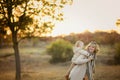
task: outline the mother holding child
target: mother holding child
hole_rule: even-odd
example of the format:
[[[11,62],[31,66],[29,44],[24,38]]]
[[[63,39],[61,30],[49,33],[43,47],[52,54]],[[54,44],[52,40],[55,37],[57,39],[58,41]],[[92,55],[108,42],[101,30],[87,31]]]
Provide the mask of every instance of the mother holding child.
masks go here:
[[[66,80],[94,80],[93,75],[93,74],[95,71],[95,65],[96,53],[97,53],[99,49],[98,45],[95,41],[91,41],[86,47],[87,48],[83,49],[84,47],[84,43],[81,41],[77,41],[74,46],[73,49],[74,54],[71,60],[72,63],[71,64],[67,72],[65,78],[66,76]]]

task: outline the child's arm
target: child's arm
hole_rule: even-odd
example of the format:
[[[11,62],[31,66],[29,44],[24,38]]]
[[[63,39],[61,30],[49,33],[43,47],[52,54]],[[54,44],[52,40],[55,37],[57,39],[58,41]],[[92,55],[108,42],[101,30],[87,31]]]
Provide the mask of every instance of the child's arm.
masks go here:
[[[79,53],[86,56],[87,57],[91,56],[90,55],[90,53],[85,50],[80,50]]]
[[[84,59],[80,57],[82,56],[78,57],[75,61],[72,62],[75,64],[83,64],[88,62],[92,60],[93,58],[93,56],[91,56],[87,59]]]

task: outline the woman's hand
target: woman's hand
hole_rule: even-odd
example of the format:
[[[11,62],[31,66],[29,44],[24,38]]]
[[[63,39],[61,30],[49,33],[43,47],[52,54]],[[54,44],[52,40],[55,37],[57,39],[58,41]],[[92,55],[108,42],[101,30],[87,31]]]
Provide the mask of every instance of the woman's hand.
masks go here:
[[[91,60],[93,60],[94,59],[92,55],[88,58]]]

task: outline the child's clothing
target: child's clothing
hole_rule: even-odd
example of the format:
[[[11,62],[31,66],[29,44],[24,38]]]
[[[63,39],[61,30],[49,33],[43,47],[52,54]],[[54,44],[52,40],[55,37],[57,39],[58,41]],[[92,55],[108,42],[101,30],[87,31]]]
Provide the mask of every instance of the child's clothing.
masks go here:
[[[78,49],[78,51],[75,51],[78,53],[75,53],[72,59],[72,63],[76,64],[78,64],[74,66],[70,72],[69,77],[70,80],[83,80],[84,77],[87,69],[87,64],[86,63],[90,61],[89,56],[90,52],[89,54],[86,50],[82,49]]]
[[[89,53],[80,47],[74,47],[73,50],[74,54],[72,58],[72,62],[73,62],[81,55],[85,55],[87,58],[89,55]]]

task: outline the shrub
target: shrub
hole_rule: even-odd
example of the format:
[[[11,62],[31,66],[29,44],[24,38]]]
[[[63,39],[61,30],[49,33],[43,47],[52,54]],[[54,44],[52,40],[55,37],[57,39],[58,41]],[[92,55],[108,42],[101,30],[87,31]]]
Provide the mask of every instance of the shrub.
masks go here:
[[[47,48],[47,53],[52,56],[52,59],[50,61],[51,63],[55,63],[69,61],[71,58],[73,53],[72,50],[72,44],[69,42],[62,39],[57,39],[57,40],[51,43]]]
[[[115,54],[114,59],[116,64],[120,64],[120,42],[118,43],[116,43],[115,46]]]

